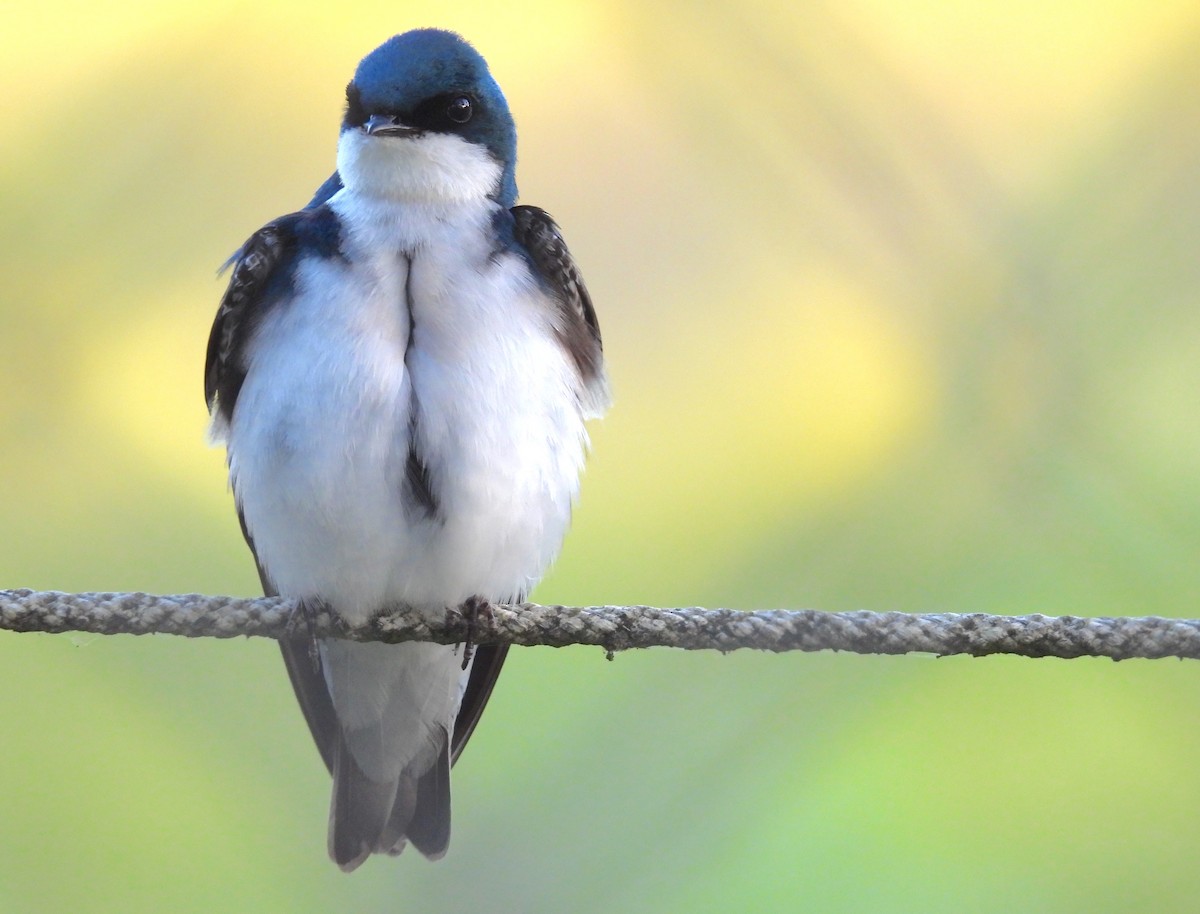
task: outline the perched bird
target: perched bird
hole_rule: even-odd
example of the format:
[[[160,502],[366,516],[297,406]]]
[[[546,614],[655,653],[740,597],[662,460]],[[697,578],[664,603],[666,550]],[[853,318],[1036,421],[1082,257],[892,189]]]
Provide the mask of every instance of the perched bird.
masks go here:
[[[395,36],[362,59],[348,87],[334,173],[304,210],[274,220],[251,236],[239,251],[209,339],[204,386],[215,440],[224,442],[238,514],[266,592],[296,598],[307,609],[326,608],[352,626],[399,603],[442,617],[449,605],[522,601],[553,560],[568,525],[587,448],[586,420],[601,414],[609,401],[600,334],[590,297],[556,224],[539,208],[515,205],[516,129],[506,101],[481,55],[456,34],[427,28]],[[391,645],[310,638],[302,625],[281,646],[292,685],[333,783],[328,843],[332,860],[348,872],[373,853],[399,854],[408,842],[432,860],[446,853],[450,834],[450,770],[478,720],[505,658],[505,647],[481,646],[464,671],[461,647],[419,643]]]

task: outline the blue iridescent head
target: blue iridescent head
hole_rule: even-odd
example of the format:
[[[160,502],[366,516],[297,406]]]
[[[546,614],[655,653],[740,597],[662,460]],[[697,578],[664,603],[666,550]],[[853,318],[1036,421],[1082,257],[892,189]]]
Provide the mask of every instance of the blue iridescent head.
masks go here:
[[[426,169],[427,173],[396,181],[416,194],[420,189],[419,182],[455,189],[452,171],[460,170],[464,187],[473,187],[483,173],[462,146],[467,143],[476,155],[484,152],[498,170],[489,196],[506,207],[515,203],[516,128],[504,96],[482,56],[456,33],[432,29],[420,29],[395,36],[367,55],[360,63],[346,92],[347,104],[342,126],[342,144],[355,160],[347,172],[339,149],[339,169],[348,187],[358,180],[377,188],[382,159],[376,150],[387,147],[394,168]],[[422,149],[421,155],[407,155],[402,149],[416,143]],[[370,172],[353,168],[365,158]],[[441,170],[430,170],[429,160],[436,159]]]

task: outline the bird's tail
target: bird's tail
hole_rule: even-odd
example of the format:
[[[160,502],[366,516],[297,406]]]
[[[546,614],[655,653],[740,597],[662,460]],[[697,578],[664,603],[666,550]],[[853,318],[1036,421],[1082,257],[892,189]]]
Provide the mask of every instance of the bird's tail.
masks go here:
[[[443,729],[440,735],[440,748],[435,763],[419,774],[414,774],[415,765],[405,769],[395,780],[377,781],[363,772],[343,739],[337,741],[333,759],[333,783],[328,842],[330,856],[344,872],[354,871],[371,853],[399,854],[409,842],[428,859],[438,859],[444,855],[449,845],[451,816],[450,787],[450,735]]]

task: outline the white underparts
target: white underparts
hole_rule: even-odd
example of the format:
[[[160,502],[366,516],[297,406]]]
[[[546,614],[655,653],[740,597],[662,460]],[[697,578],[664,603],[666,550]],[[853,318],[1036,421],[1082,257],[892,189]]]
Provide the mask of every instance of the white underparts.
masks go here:
[[[483,146],[471,143],[458,136],[432,132],[410,137],[371,136],[358,129],[344,129],[338,143],[337,167],[344,185],[353,191],[392,201],[428,202],[481,200],[496,192],[502,173],[502,167]]]
[[[227,436],[232,482],[260,560],[283,595],[322,598],[353,623],[395,601],[442,607],[477,594],[497,601],[528,592],[556,554],[567,527],[586,448],[582,382],[552,328],[555,308],[517,253],[496,253],[491,227],[495,203],[388,205],[348,187],[329,203],[343,224],[342,257],[301,257],[296,267],[293,296],[267,313],[247,348],[248,370]],[[416,517],[404,504],[407,459],[414,427],[437,507],[435,519]]]

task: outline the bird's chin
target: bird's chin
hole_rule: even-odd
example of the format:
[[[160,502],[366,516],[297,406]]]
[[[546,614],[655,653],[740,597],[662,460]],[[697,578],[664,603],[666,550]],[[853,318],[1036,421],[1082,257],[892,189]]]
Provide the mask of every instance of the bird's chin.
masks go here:
[[[338,170],[346,188],[356,193],[409,202],[467,202],[473,200],[483,200],[496,193],[503,170],[486,149],[454,135],[427,132],[398,136],[369,135],[357,130],[346,130],[341,135],[338,148]]]

